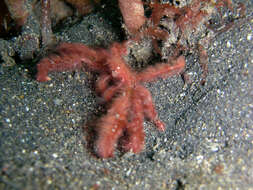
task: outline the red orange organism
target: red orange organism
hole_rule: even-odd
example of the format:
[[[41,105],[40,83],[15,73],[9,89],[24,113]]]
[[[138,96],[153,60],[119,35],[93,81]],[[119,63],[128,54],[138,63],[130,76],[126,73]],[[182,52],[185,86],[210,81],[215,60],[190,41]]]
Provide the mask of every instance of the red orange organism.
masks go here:
[[[144,146],[144,135],[143,126],[144,116],[153,122],[159,130],[163,131],[165,129],[163,123],[159,120],[153,104],[151,94],[141,83],[152,81],[159,77],[165,77],[175,75],[183,71],[185,64],[185,59],[181,56],[169,63],[160,63],[155,66],[151,66],[138,73],[132,70],[125,62],[123,58],[127,51],[127,42],[124,43],[113,43],[109,50],[103,49],[92,49],[82,44],[68,43],[64,43],[58,46],[56,50],[59,54],[53,54],[41,60],[38,66],[37,80],[42,82],[50,80],[48,73],[52,71],[60,71],[80,69],[86,65],[92,71],[99,73],[99,77],[96,83],[96,92],[107,102],[111,102],[106,114],[98,120],[97,129],[98,138],[96,145],[98,155],[104,158],[113,156],[114,148],[118,140],[123,134],[124,130],[127,133],[128,139],[127,143],[123,147],[127,150],[131,150],[135,153],[140,152]]]
[[[137,154],[144,148],[144,134],[143,127],[144,117],[150,120],[156,125],[159,130],[163,131],[165,128],[164,124],[159,120],[150,93],[142,84],[146,82],[150,82],[160,77],[166,77],[182,73],[185,66],[185,60],[184,56],[187,52],[196,50],[200,52],[200,60],[204,70],[203,75],[203,82],[207,71],[207,55],[206,50],[210,36],[205,34],[209,32],[208,22],[213,14],[219,14],[221,8],[227,8],[232,10],[232,4],[230,0],[192,0],[181,8],[169,3],[163,4],[155,0],[147,3],[147,7],[151,10],[151,14],[148,18],[144,15],[145,11],[142,0],[119,0],[119,6],[122,13],[126,28],[129,34],[129,40],[119,43],[114,42],[108,49],[98,48],[90,48],[83,44],[71,43],[62,43],[56,49],[57,54],[52,54],[42,59],[37,66],[38,69],[37,80],[42,82],[49,80],[48,73],[54,71],[65,71],[78,69],[86,67],[92,71],[99,73],[99,77],[96,83],[96,92],[109,104],[108,109],[106,114],[99,119],[96,128],[98,137],[95,146],[96,152],[100,157],[105,158],[113,156],[114,150],[120,137],[124,134],[128,137],[123,146],[126,151],[132,151]],[[139,72],[132,69],[126,62],[123,57],[127,55],[127,50],[132,42],[139,42],[146,39],[150,39],[154,48],[154,53],[160,55],[162,61]]]

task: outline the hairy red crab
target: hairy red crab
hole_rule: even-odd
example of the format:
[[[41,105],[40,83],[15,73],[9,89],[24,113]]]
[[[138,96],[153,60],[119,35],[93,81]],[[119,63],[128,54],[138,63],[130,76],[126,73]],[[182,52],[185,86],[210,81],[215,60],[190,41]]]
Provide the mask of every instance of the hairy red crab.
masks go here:
[[[80,69],[85,67],[99,74],[99,77],[96,83],[96,91],[105,101],[109,103],[107,113],[98,120],[96,129],[98,136],[95,145],[96,152],[100,157],[105,158],[113,156],[114,150],[120,137],[125,133],[127,137],[122,147],[127,151],[132,151],[137,154],[144,148],[144,134],[143,127],[144,117],[153,122],[159,130],[163,131],[165,127],[162,121],[159,120],[152,99],[150,92],[141,84],[153,81],[159,77],[166,77],[182,73],[185,67],[185,59],[183,55],[191,51],[197,50],[200,56],[200,60],[203,70],[203,80],[207,72],[207,61],[206,44],[211,40],[208,34],[208,22],[214,13],[220,14],[220,8],[226,7],[232,10],[232,4],[230,0],[192,0],[182,7],[177,7],[171,4],[161,4],[157,0],[151,1],[148,5],[152,12],[149,18],[145,18],[143,4],[141,0],[119,0],[119,6],[122,13],[126,28],[130,36],[128,41],[120,43],[113,43],[109,49],[97,48],[90,48],[83,44],[73,43],[62,43],[56,49],[56,53],[42,59],[37,66],[38,71],[37,80],[42,82],[50,80],[48,73],[54,71],[66,71]],[[137,42],[146,38],[151,38],[152,44],[156,53],[161,56],[161,60],[167,60],[166,63],[158,63],[153,66],[148,67],[142,71],[137,72],[130,68],[123,58],[127,53],[127,49],[132,41]],[[157,42],[162,41],[162,46]]]
[[[153,104],[151,94],[141,83],[152,81],[159,77],[166,77],[178,74],[183,71],[185,65],[185,61],[183,57],[179,57],[169,63],[159,63],[154,66],[151,66],[138,73],[132,70],[125,62],[122,56],[126,54],[128,41],[121,44],[115,42],[108,50],[104,49],[92,49],[82,44],[74,43],[64,43],[57,47],[57,54],[53,54],[41,60],[37,67],[38,69],[37,80],[41,82],[50,80],[48,73],[52,71],[63,71],[79,69],[87,66],[92,71],[99,73],[99,77],[96,83],[96,90],[107,102],[111,102],[106,114],[102,117],[100,119],[97,124],[97,130],[98,138],[96,142],[96,151],[99,156],[105,158],[113,156],[115,146],[117,143],[119,138],[126,132],[128,138],[127,142],[123,147],[127,151],[133,151],[134,153],[138,153],[144,148],[144,140],[143,121],[145,117],[154,123],[161,132],[165,129],[163,123],[159,120]]]

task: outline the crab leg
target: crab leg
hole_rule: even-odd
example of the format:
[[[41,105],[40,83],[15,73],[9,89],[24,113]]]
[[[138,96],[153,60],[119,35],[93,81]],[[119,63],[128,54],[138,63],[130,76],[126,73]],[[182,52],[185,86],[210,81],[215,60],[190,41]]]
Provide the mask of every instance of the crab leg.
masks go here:
[[[98,138],[96,143],[96,147],[97,153],[100,157],[105,158],[112,157],[113,155],[114,150],[118,140],[122,135],[124,126],[127,126],[127,117],[130,105],[129,97],[129,93],[125,90],[124,90],[119,97],[116,98],[108,110],[106,115],[102,117],[98,123],[97,128]]]
[[[106,56],[106,52],[102,50],[95,50],[86,46],[82,44],[76,43],[63,43],[56,48],[56,53],[42,59],[37,66],[38,73],[37,74],[37,80],[41,82],[44,82],[50,80],[49,76],[48,78],[48,73],[54,71],[70,71],[74,70],[79,69],[85,66],[85,65],[90,69],[97,72],[104,72],[106,69],[104,63]]]
[[[185,59],[183,56],[179,56],[175,61],[172,61],[172,64],[168,63],[166,64],[158,63],[154,66],[151,66],[146,69],[138,74],[137,77],[136,76],[138,82],[150,82],[160,77],[163,77],[161,78],[172,76],[181,73],[185,67]]]
[[[166,130],[165,129],[165,126],[163,122],[159,120],[158,115],[155,109],[152,99],[151,93],[144,87],[140,85],[137,85],[139,86],[135,89],[138,90],[139,95],[142,101],[143,112],[144,112],[145,117],[155,124],[158,129],[162,131]]]
[[[144,117],[142,101],[140,96],[135,92],[133,92],[131,99],[131,110],[129,114],[130,114],[130,121],[126,127],[127,137],[127,143],[125,143],[124,147],[126,151],[130,151],[130,150],[135,153],[139,153],[144,147],[144,139],[145,137],[143,127]]]

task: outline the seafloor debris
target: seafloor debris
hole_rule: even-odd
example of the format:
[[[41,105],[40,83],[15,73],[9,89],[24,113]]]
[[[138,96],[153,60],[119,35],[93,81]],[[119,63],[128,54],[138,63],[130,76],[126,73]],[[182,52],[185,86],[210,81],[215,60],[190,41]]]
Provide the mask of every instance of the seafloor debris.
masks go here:
[[[0,2],[1,7],[0,10],[1,11],[0,16],[0,37],[4,37],[6,41],[10,41],[12,45],[11,46],[16,53],[16,57],[19,60],[30,60],[34,58],[42,52],[41,49],[45,50],[51,47],[56,43],[54,35],[52,31],[52,26],[56,26],[62,20],[77,13],[76,16],[80,16],[85,15],[89,13],[94,9],[96,4],[99,4],[100,0],[65,0],[67,1],[59,0],[5,0]],[[0,52],[0,55],[3,57],[2,60],[6,60],[8,55],[4,53]],[[7,59],[14,59],[11,56]]]

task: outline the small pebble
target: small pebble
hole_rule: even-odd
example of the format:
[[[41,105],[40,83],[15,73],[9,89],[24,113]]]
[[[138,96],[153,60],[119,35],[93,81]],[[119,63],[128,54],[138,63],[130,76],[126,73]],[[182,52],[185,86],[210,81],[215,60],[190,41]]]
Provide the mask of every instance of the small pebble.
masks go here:
[[[252,34],[248,34],[247,36],[247,40],[250,41],[252,40]]]
[[[230,41],[227,41],[227,48],[230,48],[231,46],[231,45]]]

